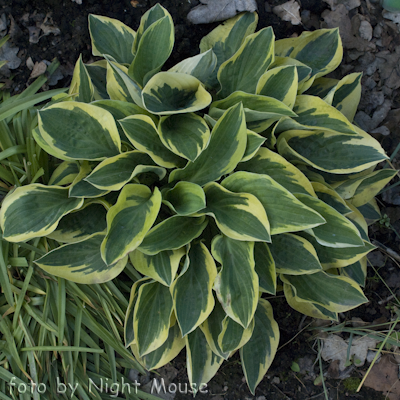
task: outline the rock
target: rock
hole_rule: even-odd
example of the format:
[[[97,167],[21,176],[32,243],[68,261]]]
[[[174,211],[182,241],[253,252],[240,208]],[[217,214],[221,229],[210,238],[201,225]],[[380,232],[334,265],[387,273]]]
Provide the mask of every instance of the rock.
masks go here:
[[[384,136],[388,136],[390,134],[390,130],[384,125],[383,125],[369,132],[372,134],[380,134]]]
[[[21,60],[17,55],[20,48],[12,46],[9,42],[6,42],[0,49],[0,61],[4,61],[4,60],[8,61],[6,65],[9,69],[15,69],[19,67],[22,61]]]
[[[396,205],[400,205],[400,187],[398,186],[395,187],[386,191],[382,193],[382,197],[385,202],[391,204]]]
[[[383,267],[386,263],[386,256],[379,250],[375,250],[369,253],[368,253],[367,257],[370,262],[374,267],[379,267],[377,268]]]
[[[257,4],[255,0],[201,0],[201,4],[193,8],[187,15],[188,20],[194,24],[203,24],[226,20],[234,16],[240,12],[246,11],[253,12],[257,10]]]
[[[373,30],[371,25],[368,21],[364,20],[360,23],[359,33],[361,38],[366,40],[369,41],[372,39],[373,34]]]

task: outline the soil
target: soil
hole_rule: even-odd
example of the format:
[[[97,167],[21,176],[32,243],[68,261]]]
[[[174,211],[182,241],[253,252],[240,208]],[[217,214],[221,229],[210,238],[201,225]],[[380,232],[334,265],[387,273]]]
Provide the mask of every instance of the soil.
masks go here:
[[[392,154],[400,140],[399,126],[400,118],[399,76],[400,44],[399,26],[383,16],[377,0],[301,0],[302,24],[297,26],[282,20],[271,11],[274,6],[285,3],[286,0],[271,0],[267,3],[257,0],[259,19],[258,29],[272,25],[277,39],[324,27],[340,26],[345,50],[342,66],[337,70],[340,75],[363,70],[363,96],[356,118],[358,124],[377,138],[388,153]],[[10,44],[17,56],[14,69],[0,69],[0,80],[12,94],[19,93],[32,82],[30,65],[57,58],[61,64],[59,78],[52,87],[68,87],[75,63],[81,53],[85,64],[93,61],[88,30],[88,14],[92,13],[115,18],[137,30],[142,14],[155,4],[157,0],[141,0],[137,1],[83,0],[81,4],[68,0],[0,0],[0,27],[5,23],[0,36],[8,32],[11,37]],[[259,385],[254,396],[248,390],[237,354],[224,363],[214,378],[209,382],[207,394],[198,394],[195,398],[219,400],[274,399],[384,399],[382,392],[363,386],[360,392],[355,391],[369,364],[359,367],[351,366],[340,375],[335,364],[322,361],[321,367],[325,377],[326,392],[318,380],[320,369],[315,331],[308,330],[313,321],[292,310],[280,295],[270,298],[281,333],[280,348],[266,376]],[[399,247],[400,215],[399,186],[379,196],[379,202],[391,225],[376,223],[371,227],[370,236],[379,247],[369,258],[387,285],[395,294],[399,294],[400,276],[397,262],[400,258],[397,254]],[[161,4],[170,12],[175,23],[176,39],[173,54],[165,67],[172,66],[183,59],[198,53],[200,39],[219,24],[193,25],[185,18],[189,11],[198,4],[198,0],[159,0]],[[374,270],[370,267],[365,292],[371,302],[340,316],[340,322],[351,321],[354,317],[370,323],[391,321],[395,309],[391,295]],[[177,385],[188,382],[185,355],[183,351],[169,366],[158,372]],[[47,15],[47,23],[55,30],[46,36],[38,28]],[[177,400],[193,398],[190,394],[177,393],[169,397]],[[400,158],[394,157],[393,165],[399,169]],[[390,399],[400,399],[400,395],[392,392]],[[392,258],[387,256],[387,247],[393,251]],[[152,374],[147,379],[157,376]]]

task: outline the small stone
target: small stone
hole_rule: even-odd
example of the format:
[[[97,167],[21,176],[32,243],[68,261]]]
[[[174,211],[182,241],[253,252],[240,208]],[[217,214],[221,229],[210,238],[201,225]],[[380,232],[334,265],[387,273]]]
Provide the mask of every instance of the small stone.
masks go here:
[[[365,40],[369,41],[372,39],[373,33],[373,29],[371,25],[368,21],[364,20],[360,23],[359,31],[361,38],[365,39]]]
[[[228,386],[224,386],[223,391],[226,391],[224,392],[228,391]]]
[[[255,399],[257,400],[266,400],[266,397],[264,396],[260,396]]]
[[[280,382],[280,378],[278,377],[274,377],[271,382],[274,384],[279,384]]]
[[[390,133],[390,132],[389,128],[384,125],[381,126],[375,129],[370,132],[372,134],[380,134],[384,136],[388,136]]]

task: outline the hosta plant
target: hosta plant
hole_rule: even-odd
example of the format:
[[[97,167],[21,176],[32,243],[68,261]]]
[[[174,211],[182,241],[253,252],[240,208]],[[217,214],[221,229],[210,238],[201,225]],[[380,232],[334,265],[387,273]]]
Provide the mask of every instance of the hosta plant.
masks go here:
[[[3,235],[9,242],[28,242],[39,238],[48,253],[34,261],[45,272],[77,283],[96,284],[114,279],[131,264],[140,277],[133,285],[125,318],[125,344],[146,369],[155,369],[167,363],[186,347],[188,376],[194,392],[213,377],[224,360],[239,350],[244,373],[252,394],[269,367],[278,347],[279,331],[268,297],[282,289],[289,305],[307,316],[336,320],[338,314],[366,302],[362,289],[366,275],[366,254],[374,248],[367,238],[367,223],[380,217],[374,197],[396,172],[374,167],[388,158],[378,142],[352,122],[361,95],[360,74],[355,73],[338,80],[324,77],[341,63],[342,47],[338,29],[306,32],[299,37],[275,41],[271,27],[256,31],[257,14],[247,12],[225,22],[201,40],[199,55],[186,59],[166,71],[163,67],[174,46],[174,27],[170,14],[158,4],[145,13],[136,32],[118,21],[95,15],[88,17],[94,55],[104,58],[89,65],[77,60],[69,94],[38,112],[38,126],[32,134],[40,147],[59,161],[48,182],[18,187],[3,200],[0,216]]]

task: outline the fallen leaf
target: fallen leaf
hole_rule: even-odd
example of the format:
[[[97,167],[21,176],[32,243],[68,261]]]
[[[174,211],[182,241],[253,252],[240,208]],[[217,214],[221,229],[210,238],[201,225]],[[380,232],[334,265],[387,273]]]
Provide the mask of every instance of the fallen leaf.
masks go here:
[[[60,29],[56,26],[55,26],[53,21],[51,17],[51,13],[47,13],[44,20],[40,25],[40,29],[43,31],[43,35],[45,36],[51,34],[58,35],[61,33]]]
[[[382,356],[381,360],[378,364],[374,364],[369,373],[364,383],[364,386],[369,387],[377,391],[384,392],[388,399],[393,400],[400,400],[400,383],[398,377],[398,373],[399,367],[393,358],[390,354],[386,354]]]
[[[297,25],[301,24],[301,19],[299,11],[300,9],[300,5],[295,0],[291,0],[281,5],[277,6],[273,8],[273,12],[281,18],[282,20],[291,22],[293,25]]]
[[[47,68],[46,64],[42,61],[40,62],[36,62],[31,73],[30,78],[31,79],[35,78],[45,73]]]
[[[201,0],[201,4],[193,8],[187,15],[188,20],[194,24],[200,24],[216,22],[225,20],[235,16],[237,14],[244,11],[253,12],[257,10],[257,5],[256,0]]]

